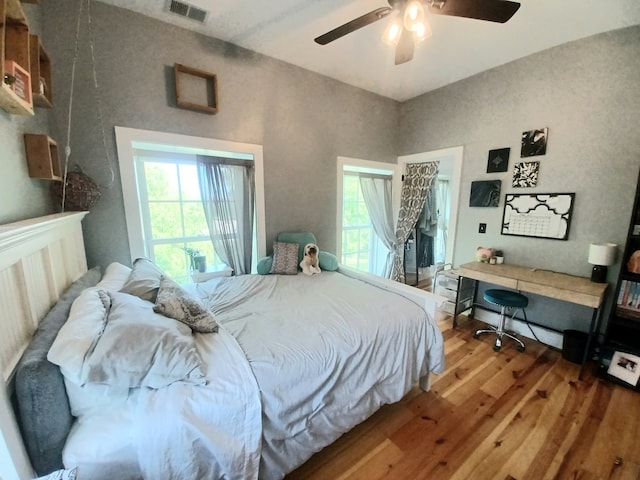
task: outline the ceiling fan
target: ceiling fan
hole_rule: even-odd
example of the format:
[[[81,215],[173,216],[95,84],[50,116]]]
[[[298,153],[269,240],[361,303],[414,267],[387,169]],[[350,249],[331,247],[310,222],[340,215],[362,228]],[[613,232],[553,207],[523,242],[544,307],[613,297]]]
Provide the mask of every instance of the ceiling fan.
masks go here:
[[[424,12],[426,8],[432,14],[463,17],[501,23],[507,22],[516,12],[520,8],[520,3],[506,0],[388,0],[389,7],[381,7],[346,23],[314,39],[319,45],[325,45],[350,33],[382,19],[395,12],[394,18],[385,30],[383,39],[388,43],[396,45],[395,60],[396,65],[410,61],[413,57],[415,43],[424,39],[431,35],[430,27],[424,19]]]

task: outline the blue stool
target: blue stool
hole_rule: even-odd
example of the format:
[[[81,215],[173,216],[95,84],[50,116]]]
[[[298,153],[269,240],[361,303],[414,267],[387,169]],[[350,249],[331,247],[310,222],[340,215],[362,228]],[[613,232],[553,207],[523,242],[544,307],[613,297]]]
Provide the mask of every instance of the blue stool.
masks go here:
[[[523,342],[515,336],[505,331],[504,326],[507,309],[515,309],[512,318],[513,319],[518,308],[522,310],[526,322],[526,313],[524,309],[528,304],[528,298],[520,293],[501,289],[489,289],[484,292],[483,297],[485,301],[500,306],[501,310],[499,323],[497,328],[493,327],[489,329],[481,329],[476,331],[473,336],[477,339],[481,334],[488,333],[493,333],[497,335],[496,343],[493,347],[494,351],[500,351],[502,344],[502,337],[505,336],[515,341],[518,345],[517,349],[521,352],[525,351],[525,346]]]

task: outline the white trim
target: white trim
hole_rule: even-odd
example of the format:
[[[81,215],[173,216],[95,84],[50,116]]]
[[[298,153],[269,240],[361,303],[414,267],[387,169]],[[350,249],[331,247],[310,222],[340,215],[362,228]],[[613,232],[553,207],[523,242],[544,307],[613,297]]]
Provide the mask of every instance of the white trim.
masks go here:
[[[162,148],[168,146],[179,146],[190,153],[234,152],[244,159],[248,154],[255,161],[255,172],[257,239],[258,258],[266,256],[265,210],[263,149],[262,145],[243,143],[200,137],[135,129],[116,126],[115,132],[127,227],[130,248],[131,260],[143,256],[148,256],[143,239],[143,228],[140,216],[139,201],[134,164],[134,143],[147,143]]]
[[[335,251],[338,259],[342,259],[342,254],[341,250],[342,244],[343,195],[343,174],[346,167],[356,167],[347,169],[353,171],[362,171],[368,173],[391,173],[392,177],[392,188],[395,188],[398,166],[393,164],[354,158],[337,156],[336,187],[337,192],[336,231],[336,244]],[[393,194],[394,201],[393,205],[394,217],[396,212],[395,194]]]
[[[451,204],[446,251],[445,263],[452,263],[454,251],[457,226],[463,154],[463,146],[438,150],[402,156],[398,157],[398,164],[400,172],[404,173],[407,163],[421,163],[433,161],[447,162],[451,164],[450,174],[447,168],[447,174],[451,179],[450,188]],[[394,181],[394,205],[397,201],[398,209],[394,209],[394,214],[399,213],[400,198],[401,192],[401,175],[397,175]],[[397,224],[397,217],[395,221]]]

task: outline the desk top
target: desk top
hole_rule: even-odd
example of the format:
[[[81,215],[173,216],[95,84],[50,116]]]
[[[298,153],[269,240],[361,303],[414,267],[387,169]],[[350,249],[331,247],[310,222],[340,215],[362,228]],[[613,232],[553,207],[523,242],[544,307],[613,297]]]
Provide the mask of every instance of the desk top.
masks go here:
[[[460,276],[474,279],[524,292],[528,292],[593,308],[599,308],[603,302],[608,284],[591,282],[589,278],[533,268],[507,264],[498,264],[494,265],[478,262],[471,262],[461,265],[458,269]]]

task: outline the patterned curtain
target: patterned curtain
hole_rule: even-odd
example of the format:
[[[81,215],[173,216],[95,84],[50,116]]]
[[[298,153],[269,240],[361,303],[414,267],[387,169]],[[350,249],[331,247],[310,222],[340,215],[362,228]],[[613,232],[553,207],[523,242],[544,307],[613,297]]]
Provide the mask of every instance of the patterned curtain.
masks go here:
[[[424,206],[427,194],[438,171],[439,162],[427,162],[423,163],[411,163],[407,164],[402,187],[401,198],[401,202],[396,234],[395,252],[393,262],[393,268],[391,279],[404,283],[404,271],[403,267],[404,253],[404,245],[416,224],[418,217]]]

